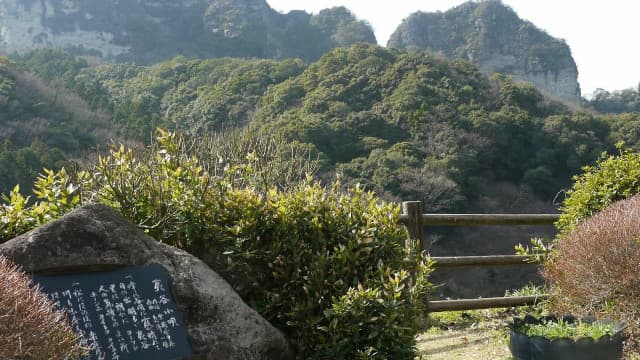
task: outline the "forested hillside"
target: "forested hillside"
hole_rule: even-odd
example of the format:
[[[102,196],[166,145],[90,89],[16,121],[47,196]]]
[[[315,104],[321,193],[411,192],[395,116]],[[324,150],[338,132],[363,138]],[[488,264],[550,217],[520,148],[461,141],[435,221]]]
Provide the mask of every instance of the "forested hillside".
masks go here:
[[[637,89],[631,88],[621,90],[617,90],[610,92],[603,89],[597,89],[594,93],[592,98],[586,102],[588,106],[599,112],[606,113],[615,113],[636,112],[640,112],[640,86]]]
[[[431,211],[456,209],[478,195],[478,191],[486,182],[509,181],[550,200],[584,164],[592,163],[602,151],[613,149],[613,143],[621,136],[610,129],[618,123],[619,118],[603,118],[588,113],[574,112],[560,104],[547,100],[530,84],[516,83],[501,75],[488,79],[469,63],[457,60],[451,62],[427,53],[391,51],[363,45],[333,51],[311,66],[301,75],[274,87],[264,96],[255,121],[275,131],[286,132],[290,137],[314,144],[347,177],[380,191],[389,192],[402,198],[423,199]],[[639,139],[627,139],[635,144]]]
[[[330,178],[334,172],[342,173],[344,184],[360,183],[392,199],[422,199],[429,211],[464,210],[494,182],[506,182],[549,202],[584,165],[593,163],[603,151],[614,151],[614,143],[623,139],[630,148],[640,146],[639,133],[628,131],[640,123],[637,113],[603,116],[588,112],[576,112],[559,103],[546,99],[530,84],[514,82],[501,74],[488,79],[470,63],[460,60],[450,61],[426,52],[403,52],[362,44],[347,48],[335,49],[310,66],[298,60],[243,60],[233,59],[189,60],[181,57],[150,67],[126,65],[78,66],[58,53],[58,61],[39,61],[47,51],[34,52],[20,59],[28,68],[44,77],[61,77],[68,87],[82,96],[92,111],[111,114],[114,132],[125,138],[147,141],[154,127],[176,129],[198,135],[238,127],[248,127],[284,136],[317,154],[324,165],[321,177]]]
[[[57,53],[58,57],[56,62],[51,54],[34,56],[31,60],[34,67],[47,63],[48,73],[43,72],[43,78],[25,69],[25,65],[0,57],[0,125],[2,129],[0,133],[0,192],[6,193],[18,183],[27,193],[32,185],[35,177],[45,168],[55,169],[68,163],[68,159],[77,159],[85,155],[85,151],[110,138],[115,138],[110,129],[110,118],[103,113],[90,110],[89,106],[76,94],[64,85],[70,84],[74,76],[86,64],[62,53]]]

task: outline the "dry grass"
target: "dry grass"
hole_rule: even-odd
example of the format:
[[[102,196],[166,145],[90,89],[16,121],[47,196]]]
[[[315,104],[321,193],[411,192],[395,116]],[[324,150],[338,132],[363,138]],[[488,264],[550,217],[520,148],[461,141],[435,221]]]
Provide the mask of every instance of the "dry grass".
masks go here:
[[[543,273],[553,287],[555,295],[555,312],[562,313],[570,312],[578,315],[589,313],[623,320],[629,325],[628,332],[632,335],[627,350],[640,348],[638,337],[640,332],[640,195],[614,203],[592,217],[584,221],[573,230],[556,241],[554,255],[544,268]]]
[[[4,258],[0,256],[0,321],[0,359],[35,359],[59,360],[76,359],[86,352],[79,344],[77,337],[66,320],[63,312],[53,311],[52,304],[45,295],[33,287],[28,276],[23,273],[14,265]]]

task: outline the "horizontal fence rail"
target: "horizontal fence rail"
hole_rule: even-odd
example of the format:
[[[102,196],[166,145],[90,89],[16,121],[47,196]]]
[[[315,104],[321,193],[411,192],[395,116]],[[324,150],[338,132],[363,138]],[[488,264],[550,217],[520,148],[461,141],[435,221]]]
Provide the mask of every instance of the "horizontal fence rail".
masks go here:
[[[559,215],[555,214],[421,214],[421,224],[427,226],[461,226],[484,225],[551,225],[559,219]]]
[[[524,306],[528,306],[537,304],[549,298],[549,295],[536,295],[532,296],[524,296],[502,297],[470,299],[428,301],[428,311],[432,312],[455,311],[494,308]]]
[[[423,226],[465,226],[488,225],[553,225],[559,218],[560,214],[423,214],[420,201],[402,202],[402,213],[399,220],[406,228],[411,239],[418,240],[422,246],[424,239]],[[494,308],[533,305],[547,299],[550,295],[543,294],[541,295],[449,300],[428,301],[428,312],[434,312]],[[491,255],[489,256],[470,256],[432,257],[435,268],[478,266],[496,266],[535,265],[541,260],[531,256],[509,255]]]
[[[447,267],[485,266],[499,266],[522,265],[534,265],[539,264],[539,260],[535,257],[524,255],[494,255],[490,256],[466,256],[444,257],[430,257],[434,262],[434,267],[440,268]]]

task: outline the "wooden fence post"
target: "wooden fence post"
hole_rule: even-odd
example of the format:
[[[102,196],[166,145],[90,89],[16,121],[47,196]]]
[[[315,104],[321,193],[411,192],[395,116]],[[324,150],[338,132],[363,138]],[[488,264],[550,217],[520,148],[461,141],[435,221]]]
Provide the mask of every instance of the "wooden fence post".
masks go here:
[[[422,226],[422,206],[420,201],[406,201],[402,203],[402,214],[403,222],[408,232],[409,238],[413,240],[417,240],[420,251],[424,250],[424,238]],[[429,302],[428,295],[425,295],[422,301],[424,312],[421,317],[421,321],[425,326],[428,322],[429,306]]]
[[[422,225],[422,206],[420,201],[406,201],[402,203],[402,216],[406,219],[404,224],[407,229],[410,238],[418,241],[420,245],[420,249],[424,250],[423,238],[424,240]]]

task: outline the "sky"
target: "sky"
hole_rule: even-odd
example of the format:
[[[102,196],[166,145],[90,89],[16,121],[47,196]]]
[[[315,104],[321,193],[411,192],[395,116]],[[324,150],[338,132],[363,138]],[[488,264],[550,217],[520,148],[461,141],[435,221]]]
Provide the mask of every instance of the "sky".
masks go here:
[[[564,39],[570,47],[578,68],[580,85],[584,96],[589,96],[595,89],[618,90],[632,87],[637,88],[640,81],[640,49],[637,38],[639,34],[638,15],[640,11],[640,2],[636,0],[589,0],[585,1],[573,0],[503,0],[503,3],[511,7],[522,18],[531,22],[554,37]],[[388,38],[402,20],[412,13],[420,10],[425,12],[445,11],[466,1],[456,0],[271,0],[267,0],[271,7],[281,12],[287,12],[291,10],[305,10],[312,13],[316,13],[325,8],[336,6],[346,6],[360,19],[368,21],[372,26],[379,44],[386,45]]]

